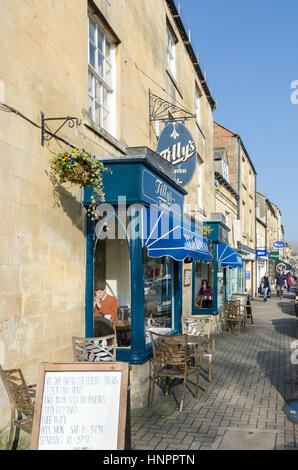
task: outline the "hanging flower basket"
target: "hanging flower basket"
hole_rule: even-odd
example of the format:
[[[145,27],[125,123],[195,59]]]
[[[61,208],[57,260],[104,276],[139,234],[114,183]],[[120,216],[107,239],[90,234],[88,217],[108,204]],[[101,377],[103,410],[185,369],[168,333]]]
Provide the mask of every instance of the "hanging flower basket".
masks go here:
[[[204,235],[205,239],[206,237],[209,245],[209,248],[212,249],[213,244],[211,240],[208,239],[210,238],[208,238],[212,232],[214,230],[208,225],[204,225],[202,231],[203,237]]]
[[[93,156],[87,152],[75,148],[71,150],[62,151],[50,159],[50,178],[54,188],[55,189],[62,184],[67,182],[72,184],[76,184],[82,187],[89,187],[94,186],[94,194],[91,198],[91,203],[88,209],[88,212],[93,220],[97,218],[95,213],[98,203],[103,202],[105,198],[102,181],[102,173],[107,170],[102,163]]]

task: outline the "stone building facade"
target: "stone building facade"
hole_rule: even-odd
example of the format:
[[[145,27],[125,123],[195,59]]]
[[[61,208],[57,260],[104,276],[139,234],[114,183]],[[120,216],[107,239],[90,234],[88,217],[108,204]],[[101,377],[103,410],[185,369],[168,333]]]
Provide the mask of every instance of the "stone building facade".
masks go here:
[[[84,336],[85,322],[86,213],[82,206],[82,189],[65,184],[58,191],[58,205],[54,199],[49,174],[49,158],[64,148],[70,148],[61,139],[77,148],[82,148],[99,158],[111,155],[126,156],[127,148],[142,146],[155,150],[163,123],[149,119],[149,92],[170,103],[185,109],[195,116],[185,122],[197,145],[197,164],[195,173],[187,188],[186,204],[188,215],[207,221],[214,209],[215,196],[213,146],[213,111],[215,104],[202,73],[173,1],[169,0],[118,0],[114,3],[103,0],[59,0],[27,1],[25,10],[21,0],[2,0],[0,6],[1,29],[0,98],[1,219],[0,228],[0,362],[3,368],[21,367],[28,382],[35,382],[38,367],[41,362],[67,362],[73,360],[71,336]],[[41,111],[46,118],[73,116],[82,122],[79,126],[70,127],[66,124],[58,133],[60,140],[52,138],[41,145]],[[132,394],[133,406],[143,406],[147,401],[149,364],[132,372],[132,381],[142,393]],[[7,397],[0,383],[0,407],[1,425],[8,423],[9,411]],[[190,313],[191,287],[185,287],[183,297],[184,311]],[[54,134],[62,122],[46,121],[46,128]]]
[[[242,256],[245,261],[246,281],[246,291],[254,296],[256,289],[255,259],[256,237],[256,218],[255,214],[256,200],[256,171],[249,155],[239,135],[238,135],[216,122],[214,124],[214,144],[215,150],[225,149],[229,164],[229,182],[235,192],[239,195],[238,206],[238,217],[234,224],[235,242],[237,242],[237,247]]]
[[[237,243],[234,236],[234,225],[238,217],[238,204],[239,198],[238,194],[229,182],[229,163],[226,151],[223,147],[223,149],[216,149],[214,152],[214,156],[216,188],[215,203],[215,214],[221,213],[225,219],[225,223],[229,230],[228,233],[228,242],[230,246],[237,249]]]

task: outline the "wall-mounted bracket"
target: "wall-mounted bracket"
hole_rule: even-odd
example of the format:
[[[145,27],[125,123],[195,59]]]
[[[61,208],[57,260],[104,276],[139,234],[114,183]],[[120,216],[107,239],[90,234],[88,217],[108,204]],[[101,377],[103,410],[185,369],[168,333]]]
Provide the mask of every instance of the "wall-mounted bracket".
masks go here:
[[[184,108],[175,105],[163,99],[152,93],[149,88],[149,116],[150,122],[160,120],[160,121],[177,120],[185,120],[195,118],[197,117]]]
[[[60,138],[56,135],[67,122],[70,128],[72,128],[76,125],[77,128],[81,124],[81,120],[77,119],[79,118],[69,116],[65,117],[51,118],[45,118],[43,112],[41,112],[41,145],[44,146],[45,141],[50,141],[53,137],[56,138]],[[63,121],[62,123],[55,132],[51,132],[50,130],[45,129],[45,122],[47,121]]]

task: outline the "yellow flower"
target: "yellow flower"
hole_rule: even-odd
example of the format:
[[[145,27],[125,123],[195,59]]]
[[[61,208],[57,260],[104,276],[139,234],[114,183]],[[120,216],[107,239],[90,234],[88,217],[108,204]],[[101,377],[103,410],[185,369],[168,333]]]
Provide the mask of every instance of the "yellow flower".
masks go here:
[[[73,152],[77,152],[77,149],[75,148],[73,148]]]

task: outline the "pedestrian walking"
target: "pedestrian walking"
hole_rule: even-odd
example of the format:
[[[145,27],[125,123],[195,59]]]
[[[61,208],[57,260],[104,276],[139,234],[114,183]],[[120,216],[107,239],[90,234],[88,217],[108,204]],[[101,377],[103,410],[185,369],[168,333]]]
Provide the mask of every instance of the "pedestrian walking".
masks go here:
[[[267,271],[263,277],[262,276],[261,283],[261,287],[263,292],[264,302],[268,301],[267,300],[268,294],[269,288],[270,290],[271,279],[268,275],[268,273]]]
[[[293,282],[292,280],[292,276],[291,272],[288,272],[286,276],[286,280],[288,291],[288,293],[291,293],[292,291]]]
[[[277,291],[277,296],[281,299],[283,295],[283,289],[285,282],[285,276],[282,270],[280,270],[279,275],[278,273],[275,279],[275,284]]]

